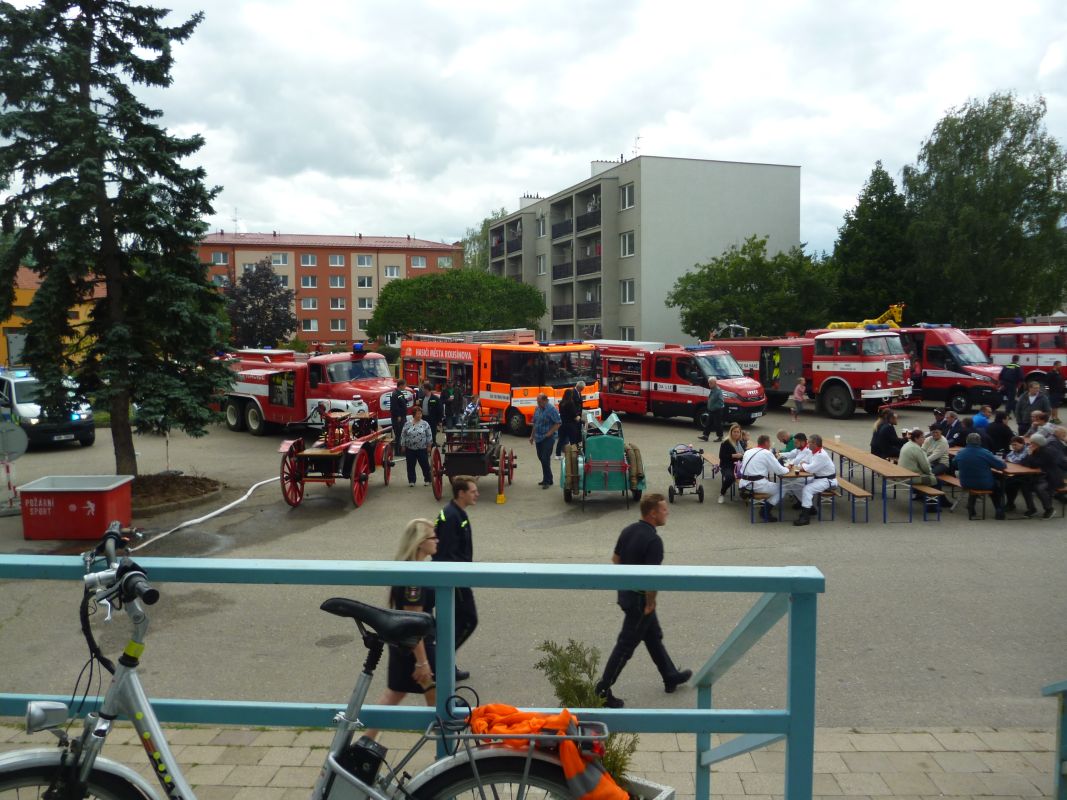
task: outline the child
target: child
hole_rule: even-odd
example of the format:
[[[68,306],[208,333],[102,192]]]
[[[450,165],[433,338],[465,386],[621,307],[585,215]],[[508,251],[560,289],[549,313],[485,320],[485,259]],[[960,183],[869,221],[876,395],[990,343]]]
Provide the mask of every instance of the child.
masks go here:
[[[803,377],[799,377],[791,396],[792,401],[791,416],[793,422],[797,422],[803,410],[804,403],[806,399],[806,379]]]

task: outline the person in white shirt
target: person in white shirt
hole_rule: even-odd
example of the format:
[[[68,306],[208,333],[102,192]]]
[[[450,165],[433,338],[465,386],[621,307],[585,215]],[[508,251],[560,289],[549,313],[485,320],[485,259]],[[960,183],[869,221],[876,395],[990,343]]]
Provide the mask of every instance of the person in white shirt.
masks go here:
[[[781,461],[787,468],[791,467],[799,470],[811,457],[811,452],[806,434],[799,432],[793,435],[795,449],[780,456]],[[794,499],[794,508],[798,508],[800,504],[805,478],[793,478],[787,480],[783,478],[782,497],[790,497]]]
[[[799,462],[806,461],[810,456],[810,452],[807,435],[799,431],[792,436],[795,445],[794,449],[780,456],[786,465],[795,464]]]
[[[836,485],[836,470],[830,454],[822,449],[822,437],[816,434],[811,436],[809,444],[811,455],[809,459],[804,463],[803,468],[814,476],[803,485],[801,496],[802,505],[799,518],[793,522],[794,526],[801,526],[808,525],[813,514],[813,502],[815,497],[822,492]]]
[[[763,434],[758,437],[756,447],[746,451],[741,463],[739,485],[740,489],[769,495],[763,508],[761,516],[767,522],[777,521],[772,510],[779,500],[778,486],[770,479],[774,476],[782,476],[788,472],[788,468],[781,464],[770,449],[770,435]]]

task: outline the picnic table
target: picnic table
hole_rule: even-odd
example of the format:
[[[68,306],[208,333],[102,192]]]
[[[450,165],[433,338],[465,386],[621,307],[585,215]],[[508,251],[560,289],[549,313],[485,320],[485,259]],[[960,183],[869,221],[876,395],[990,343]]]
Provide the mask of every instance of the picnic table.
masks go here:
[[[909,522],[912,522],[912,505],[910,495],[913,480],[918,477],[918,474],[864,450],[835,440],[836,441],[824,441],[823,448],[839,456],[839,474],[845,475],[845,461],[851,462],[848,475],[851,479],[854,465],[860,465],[863,470],[861,485],[865,485],[867,469],[872,473],[871,487],[874,491],[877,478],[881,477],[881,495],[883,511],[883,524],[888,523],[888,490],[890,486],[905,485],[909,492]]]

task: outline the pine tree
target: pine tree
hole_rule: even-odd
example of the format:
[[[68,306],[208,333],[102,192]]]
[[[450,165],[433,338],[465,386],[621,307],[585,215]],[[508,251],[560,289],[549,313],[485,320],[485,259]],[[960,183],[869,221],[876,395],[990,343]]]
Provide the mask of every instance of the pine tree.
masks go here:
[[[175,425],[192,435],[201,435],[214,416],[207,406],[212,394],[230,381],[227,369],[212,359],[224,327],[223,303],[195,254],[217,189],[206,187],[204,169],[182,165],[202,147],[202,137],[175,138],[156,122],[162,114],[139,101],[132,87],[165,87],[171,84],[172,45],[186,41],[203,17],[199,14],[172,28],[162,24],[168,11],[114,0],[44,1],[27,9],[0,2],[0,182],[8,192],[0,206],[0,225],[9,245],[0,249],[0,318],[11,313],[15,272],[20,263],[33,265],[42,280],[30,309],[25,358],[45,388],[47,410],[60,410],[62,377],[71,374],[110,411],[117,472],[137,474],[130,410],[137,403],[137,431],[166,431]],[[87,325],[75,331],[67,314],[75,303],[96,299]]]

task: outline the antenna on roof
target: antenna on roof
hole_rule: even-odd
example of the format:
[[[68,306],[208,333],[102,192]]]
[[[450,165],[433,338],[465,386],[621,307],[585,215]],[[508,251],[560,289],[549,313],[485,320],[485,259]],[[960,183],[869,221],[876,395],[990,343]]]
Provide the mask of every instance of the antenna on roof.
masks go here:
[[[635,136],[634,141],[633,154],[635,158],[639,156],[639,142],[643,137],[639,136]]]
[[[236,235],[237,232],[238,220],[237,210],[235,206],[233,208],[233,214],[232,218],[233,224],[233,231]]]

